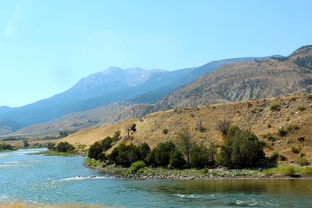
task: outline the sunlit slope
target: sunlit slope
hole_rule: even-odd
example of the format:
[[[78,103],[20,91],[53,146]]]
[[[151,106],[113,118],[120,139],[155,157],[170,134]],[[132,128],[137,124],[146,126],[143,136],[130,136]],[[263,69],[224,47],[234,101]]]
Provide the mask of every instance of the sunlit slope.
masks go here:
[[[74,144],[85,144],[89,145],[108,136],[112,136],[117,131],[121,131],[123,138],[120,142],[133,143],[139,143],[146,142],[153,147],[160,142],[176,139],[176,134],[181,128],[186,127],[190,128],[196,142],[199,143],[208,144],[211,140],[219,144],[222,142],[222,137],[216,129],[217,122],[221,120],[230,120],[233,124],[245,129],[249,129],[257,134],[258,137],[262,139],[264,134],[271,134],[276,140],[272,142],[264,138],[263,140],[268,144],[265,150],[268,154],[275,151],[285,155],[291,161],[299,156],[291,152],[291,147],[300,145],[304,154],[311,160],[312,158],[312,95],[303,95],[301,96],[292,96],[268,99],[251,100],[245,101],[196,107],[174,109],[150,114],[140,119],[129,120],[100,127],[91,129],[83,130],[63,139]],[[131,135],[131,139],[126,139],[127,132],[126,130],[128,126],[135,123],[137,131]],[[279,128],[283,128],[288,132],[286,136],[279,136]],[[203,131],[196,130],[200,125],[207,130]],[[304,137],[304,141],[301,145],[297,138]],[[272,110],[273,105],[279,106],[280,110]],[[299,129],[290,129],[296,125]],[[168,129],[168,134],[164,133],[165,129]]]

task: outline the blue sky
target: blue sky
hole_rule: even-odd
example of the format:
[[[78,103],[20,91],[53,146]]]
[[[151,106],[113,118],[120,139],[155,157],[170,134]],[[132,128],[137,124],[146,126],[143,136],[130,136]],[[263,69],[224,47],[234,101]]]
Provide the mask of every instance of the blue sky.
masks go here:
[[[312,0],[210,0],[144,0],[89,0],[0,0],[0,105],[20,106],[60,93],[73,85],[80,79],[92,73],[105,70],[109,66],[131,67],[138,66],[149,69],[159,68],[171,70],[201,65],[212,60],[237,57],[252,56],[266,56],[274,54],[287,55],[300,46],[312,44]]]

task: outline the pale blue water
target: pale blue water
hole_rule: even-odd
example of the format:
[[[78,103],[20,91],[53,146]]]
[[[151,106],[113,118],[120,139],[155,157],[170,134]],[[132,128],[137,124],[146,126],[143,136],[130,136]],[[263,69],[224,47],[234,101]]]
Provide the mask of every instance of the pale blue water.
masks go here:
[[[102,175],[96,171],[84,167],[83,162],[84,157],[64,157],[54,156],[32,155],[27,153],[43,151],[39,149],[33,149],[31,150],[19,150],[15,152],[4,153],[0,153],[0,202],[17,201],[45,204],[62,204],[66,203],[83,204],[92,204],[114,206],[139,207],[213,207],[312,207],[312,180],[228,180],[206,181],[178,181],[158,180],[136,181],[115,179],[106,175]]]

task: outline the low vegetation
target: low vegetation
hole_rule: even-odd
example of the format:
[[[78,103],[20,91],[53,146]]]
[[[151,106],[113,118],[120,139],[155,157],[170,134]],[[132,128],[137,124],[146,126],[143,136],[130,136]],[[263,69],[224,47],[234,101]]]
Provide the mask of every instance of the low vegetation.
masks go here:
[[[34,153],[37,154],[53,155],[60,156],[69,156],[78,155],[79,153],[77,152],[75,147],[67,142],[61,142],[57,144],[52,143],[48,143],[47,148],[49,149],[46,151],[40,152],[38,153]]]
[[[16,149],[11,145],[2,143],[1,143],[0,144],[0,151],[11,151]]]
[[[220,148],[219,154],[217,147],[214,143],[210,143],[208,147],[201,144],[197,144],[193,141],[193,137],[188,128],[183,128],[176,136],[175,142],[170,141],[159,143],[152,151],[147,143],[137,145],[131,144],[127,145],[123,142],[117,146],[108,155],[106,152],[111,145],[111,141],[115,141],[109,137],[97,142],[90,146],[86,162],[89,166],[120,167],[129,169],[126,173],[134,174],[150,172],[150,169],[161,168],[167,170],[186,170],[193,168],[198,170],[220,166],[231,168],[246,168],[259,166],[265,162],[265,156],[263,150],[264,145],[252,132],[238,128],[237,126],[225,127],[229,124],[227,121],[222,124],[222,131],[220,131],[224,136],[224,143]]]

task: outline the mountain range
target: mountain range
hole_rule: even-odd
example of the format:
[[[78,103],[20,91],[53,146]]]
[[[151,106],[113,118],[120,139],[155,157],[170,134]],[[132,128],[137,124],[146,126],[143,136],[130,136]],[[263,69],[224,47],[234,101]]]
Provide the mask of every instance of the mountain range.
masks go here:
[[[288,56],[273,56],[265,58],[258,58],[252,57],[214,61],[199,67],[190,68],[173,71],[159,70],[146,70],[138,68],[124,69],[113,67],[103,72],[95,74],[81,80],[73,87],[65,92],[47,99],[16,109],[0,108],[0,117],[10,121],[14,121],[19,124],[19,128],[12,128],[13,135],[21,135],[40,136],[57,134],[59,130],[65,129],[78,130],[118,122],[129,119],[139,118],[151,113],[168,109],[230,102],[262,98],[276,97],[286,95],[308,93],[312,93],[312,46],[305,46],[296,50]],[[4,133],[8,134],[7,124]]]
[[[91,75],[79,81],[75,86],[64,92],[47,99],[43,100],[21,107],[9,109],[2,107],[0,113],[0,118],[2,118],[14,121],[27,128],[28,126],[35,127],[39,124],[45,123],[53,120],[52,123],[56,123],[60,120],[64,123],[70,123],[70,125],[61,125],[65,128],[77,129],[89,127],[107,122],[111,117],[110,115],[122,107],[134,104],[141,103],[151,104],[159,101],[164,96],[180,87],[185,85],[195,80],[203,75],[216,69],[230,62],[237,62],[257,59],[254,57],[228,59],[211,62],[199,67],[189,68],[172,71],[160,70],[147,70],[139,68],[122,69],[117,67],[112,67],[102,72]],[[48,124],[49,127],[45,127],[46,133],[57,132],[56,126],[60,126],[59,124],[53,127]],[[89,115],[90,111],[92,115],[97,114],[96,119]],[[6,134],[9,132],[5,131],[0,133]],[[73,123],[67,120],[75,120]],[[79,118],[77,122],[77,115]],[[88,118],[82,120],[81,118]]]

